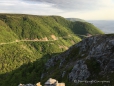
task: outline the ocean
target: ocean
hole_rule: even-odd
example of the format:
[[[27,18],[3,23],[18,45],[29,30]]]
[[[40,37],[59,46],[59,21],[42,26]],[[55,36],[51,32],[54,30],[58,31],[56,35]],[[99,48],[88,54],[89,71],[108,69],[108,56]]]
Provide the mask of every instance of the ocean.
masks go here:
[[[89,20],[87,21],[91,23],[100,29],[107,34],[112,33],[114,33],[114,20]]]

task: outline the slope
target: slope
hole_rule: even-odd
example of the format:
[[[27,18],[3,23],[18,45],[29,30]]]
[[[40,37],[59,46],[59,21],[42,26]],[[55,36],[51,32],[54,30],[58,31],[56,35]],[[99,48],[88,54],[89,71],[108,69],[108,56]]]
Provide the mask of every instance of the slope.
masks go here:
[[[33,62],[30,62],[27,64],[22,65],[22,66],[15,70],[4,75],[8,76],[10,77],[4,78],[4,84],[1,86],[8,86],[9,84],[12,86],[16,86],[20,83],[32,83],[34,84],[40,81],[44,84],[44,82],[48,80],[50,77],[53,78],[57,79],[60,82],[65,82],[66,86],[88,86],[100,86],[109,85],[113,86],[114,82],[113,78],[114,76],[114,59],[113,61],[114,57],[114,34],[110,34],[106,35],[103,35],[93,36],[89,38],[87,38],[69,48],[68,50],[58,55],[49,55],[49,54]],[[81,81],[86,81],[84,80],[91,81],[93,80],[93,82],[94,83],[90,84],[92,82],[86,83],[78,83],[79,79]],[[45,57],[49,57],[50,58],[47,62]],[[96,81],[99,81],[97,84]],[[101,82],[104,81],[103,83]],[[4,76],[3,74],[2,76]],[[95,80],[95,84],[94,82]],[[6,82],[8,83],[5,83]]]
[[[17,69],[22,65],[35,61],[41,58],[45,55],[45,58],[47,58],[43,60],[44,62],[51,57],[48,57],[54,53],[59,53],[65,51],[70,46],[80,41],[81,39],[77,36],[70,30],[68,28],[58,24],[59,23],[56,23],[54,18],[53,17],[43,16],[39,16],[21,15],[2,14],[0,16],[0,38],[0,85],[3,86],[4,83],[5,85],[6,78],[11,77],[8,74],[8,72],[12,72],[12,71]],[[44,64],[42,62],[42,61],[37,64]],[[37,68],[41,68],[41,65],[40,66]],[[52,29],[55,27],[56,27],[56,29]],[[43,71],[43,69],[40,70]],[[14,78],[13,80],[15,81]],[[5,86],[7,86],[6,84]]]
[[[113,80],[114,74],[114,34],[110,34],[106,35],[103,35],[93,36],[89,38],[87,38],[83,40],[77,44],[69,48],[70,49],[59,55],[54,57],[47,61],[47,62],[45,65],[45,67],[46,71],[41,74],[44,74],[43,81],[43,83],[50,77],[54,78],[58,80],[66,83],[66,86],[102,86],[106,85],[107,86],[109,85],[112,86],[114,85],[114,78]],[[88,83],[84,82],[80,82],[85,80],[89,82]]]
[[[98,34],[103,34],[103,32],[97,28],[97,27],[92,24],[87,22],[87,21],[77,18],[65,18],[68,20],[72,22],[73,22],[72,31],[76,34],[86,35],[89,34],[93,35]]]
[[[0,16],[1,16],[0,18],[4,21],[5,21],[6,24],[17,34],[20,39],[25,38],[23,39],[27,38],[29,39],[42,38],[47,37],[49,40],[52,33],[56,36],[68,36],[70,34],[74,34],[72,33],[77,34],[84,35],[88,34],[88,33],[92,35],[97,34],[103,34],[103,32],[99,30],[97,29],[99,28],[97,28],[91,24],[86,22],[82,22],[76,21],[78,22],[72,22],[67,20],[62,17],[58,16],[40,16],[24,15],[20,15],[8,14],[10,15],[6,14],[1,14]]]
[[[86,22],[82,22],[76,21],[78,22],[73,22],[73,25],[71,29],[75,34],[87,35],[88,34],[94,35],[101,34],[105,34],[103,32],[96,27],[90,23]]]
[[[62,52],[66,50],[72,45],[81,41],[81,38],[76,35],[72,30],[75,29],[75,23],[68,21],[65,19],[61,17],[57,16],[41,16],[25,15],[5,14],[0,14],[0,28],[1,32],[0,37],[1,35],[0,48],[0,86],[5,86],[9,85],[14,86],[18,84],[20,80],[21,81],[25,82],[30,82],[31,79],[29,78],[32,76],[33,77],[37,70],[38,72],[39,68],[41,70],[36,74],[38,74],[38,78],[36,79],[40,80],[40,76],[44,69],[42,68],[44,64],[50,57],[54,55]],[[39,60],[38,61],[35,66],[36,68],[36,65],[39,65],[35,71],[32,71],[30,69],[34,66],[30,65],[28,66],[27,69],[25,67],[21,67],[24,69],[21,69],[19,68],[23,65],[29,64],[32,63],[37,60]],[[28,79],[24,80],[23,79],[21,80],[22,76],[24,79],[24,75],[29,77]],[[29,76],[29,74],[30,71],[34,73],[31,76]],[[16,69],[20,69],[20,70],[20,73],[17,72]],[[26,69],[27,71],[29,68],[29,72],[28,71],[24,72],[22,71]],[[20,76],[20,79],[19,77],[17,81],[16,78],[18,76]],[[89,32],[85,32],[86,35]],[[11,76],[12,78],[10,82],[10,80]],[[101,34],[99,31],[98,34]],[[41,58],[43,58],[44,57],[43,61]],[[78,26],[80,25],[78,24],[77,24]],[[81,34],[83,33],[78,33]]]
[[[5,24],[7,23],[4,23],[4,22],[0,20],[0,43],[3,42],[7,42],[12,41],[18,38],[14,32]]]

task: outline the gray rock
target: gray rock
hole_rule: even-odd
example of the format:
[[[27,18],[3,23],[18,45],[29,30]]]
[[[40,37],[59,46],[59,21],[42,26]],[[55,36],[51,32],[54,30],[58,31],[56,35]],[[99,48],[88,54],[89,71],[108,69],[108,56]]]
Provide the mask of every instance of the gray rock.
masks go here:
[[[113,72],[114,70],[114,59],[111,59],[107,65],[105,69],[105,72]]]
[[[70,74],[69,72],[69,79],[70,81],[79,80],[85,80],[90,76],[90,72],[88,70],[87,66],[84,62],[83,60],[81,60],[77,61],[77,62],[73,68],[71,72]]]
[[[66,73],[66,71],[63,71],[62,75],[62,79]]]

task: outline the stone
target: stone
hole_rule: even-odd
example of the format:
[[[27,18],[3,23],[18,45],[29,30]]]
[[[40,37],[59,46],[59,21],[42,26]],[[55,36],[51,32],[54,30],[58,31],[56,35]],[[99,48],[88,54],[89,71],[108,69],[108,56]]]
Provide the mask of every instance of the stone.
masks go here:
[[[40,82],[39,82],[35,84],[37,85],[35,86],[42,86]]]
[[[65,83],[58,83],[58,81],[54,79],[51,78],[50,77],[48,81],[47,79],[47,83],[46,81],[44,86],[65,86]]]
[[[73,68],[71,72],[70,74],[69,72],[69,80],[73,81],[76,80],[85,80],[90,76],[90,72],[88,70],[87,66],[84,62],[83,60],[81,60],[77,61],[77,62]]]

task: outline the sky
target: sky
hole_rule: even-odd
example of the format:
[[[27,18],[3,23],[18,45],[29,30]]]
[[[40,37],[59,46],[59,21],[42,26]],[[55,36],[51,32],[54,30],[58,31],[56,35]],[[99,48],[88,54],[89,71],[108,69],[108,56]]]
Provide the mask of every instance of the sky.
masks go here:
[[[114,0],[0,0],[0,13],[9,13],[24,14],[41,15],[57,15],[62,16],[66,18],[78,18],[86,20],[114,20]]]

